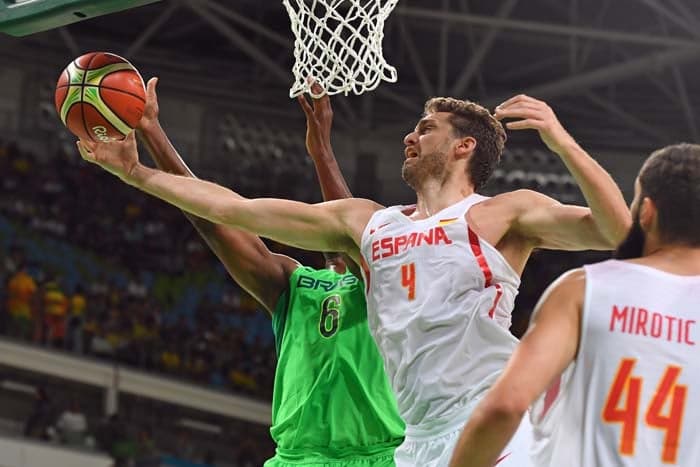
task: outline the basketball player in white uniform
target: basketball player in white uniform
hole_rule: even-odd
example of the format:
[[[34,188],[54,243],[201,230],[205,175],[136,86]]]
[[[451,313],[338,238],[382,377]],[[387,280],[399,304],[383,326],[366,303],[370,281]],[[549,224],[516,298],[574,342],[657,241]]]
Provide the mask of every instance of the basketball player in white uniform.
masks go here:
[[[700,164],[700,145],[681,144],[664,148],[653,153],[643,166],[637,179],[632,207],[634,225],[628,237],[618,250],[617,257],[634,259],[610,260],[567,273],[550,287],[538,305],[531,327],[498,380],[474,412],[462,434],[451,465],[455,467],[491,467],[515,430],[528,406],[568,367],[571,374],[561,386],[555,425],[548,445],[551,466],[583,467],[680,466],[695,467],[700,465],[700,419],[697,415],[700,404],[700,361],[697,347],[700,343]]]
[[[242,200],[226,188],[205,181],[174,176],[140,165],[133,140],[106,145],[80,142],[81,156],[104,167],[126,182],[207,220],[237,227],[287,244],[308,249],[345,252],[365,269],[369,322],[397,397],[400,413],[407,424],[406,442],[396,451],[397,466],[446,466],[461,428],[475,405],[505,365],[517,342],[508,332],[513,302],[525,263],[534,248],[581,249],[611,249],[623,239],[632,221],[620,190],[609,175],[569,136],[546,103],[520,94],[501,105],[494,116],[478,104],[449,98],[428,100],[423,118],[405,140],[403,178],[417,192],[417,205],[411,209],[385,208],[369,200],[351,199],[313,205],[277,199]],[[577,181],[590,207],[565,206],[535,191],[521,190],[485,199],[476,194],[496,167],[504,146],[505,133],[497,118],[518,119],[505,125],[510,129],[536,129],[549,148],[559,155]],[[523,465],[524,450],[507,451],[500,466]]]

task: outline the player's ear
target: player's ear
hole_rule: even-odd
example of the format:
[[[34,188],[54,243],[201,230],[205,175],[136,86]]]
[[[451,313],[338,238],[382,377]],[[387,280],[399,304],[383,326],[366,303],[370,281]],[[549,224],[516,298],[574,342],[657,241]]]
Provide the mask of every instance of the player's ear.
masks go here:
[[[639,209],[639,218],[640,226],[644,229],[642,230],[648,231],[653,228],[657,225],[658,214],[658,210],[655,204],[651,198],[647,197],[643,197]]]
[[[468,136],[457,140],[457,145],[455,149],[455,154],[458,159],[462,159],[469,158],[473,153],[477,146],[477,142],[474,137]]]

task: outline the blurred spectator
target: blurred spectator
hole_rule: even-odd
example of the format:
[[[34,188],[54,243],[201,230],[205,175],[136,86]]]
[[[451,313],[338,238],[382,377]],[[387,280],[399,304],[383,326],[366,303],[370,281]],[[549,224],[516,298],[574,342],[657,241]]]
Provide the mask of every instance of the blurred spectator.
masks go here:
[[[31,412],[25,423],[24,430],[24,437],[38,438],[48,440],[47,429],[51,422],[52,408],[51,400],[45,387],[41,385],[36,388],[34,404]]]
[[[65,348],[66,327],[70,304],[68,299],[60,286],[60,278],[55,276],[45,283],[43,290],[43,311],[46,329],[46,342],[50,345],[56,348]]]
[[[167,348],[163,350],[160,356],[160,361],[162,365],[164,370],[169,373],[178,373],[180,370],[182,362],[179,353],[177,352],[175,344],[170,343]]]
[[[55,424],[59,440],[64,444],[72,446],[85,446],[88,430],[87,419],[84,413],[80,409],[77,399],[72,399],[67,409],[61,413]]]
[[[26,263],[20,263],[17,267],[17,271],[11,277],[7,286],[7,310],[10,316],[10,325],[9,327],[11,335],[28,340],[32,334],[33,324],[33,312],[34,300],[38,287],[35,281],[28,272],[26,267]]]
[[[134,364],[147,369],[152,369],[154,364],[153,359],[156,350],[157,342],[159,335],[154,316],[146,307],[145,303],[132,301],[129,308],[129,313],[132,317],[132,323],[131,340],[129,354],[132,356]]]
[[[67,325],[67,331],[66,348],[80,354],[84,353],[84,335],[83,330],[85,322],[85,318],[87,302],[83,287],[79,284],[70,298],[70,306],[69,317]]]
[[[16,273],[21,264],[25,262],[24,250],[18,244],[12,244],[7,255],[5,255],[4,260],[0,262],[0,285],[2,288],[2,292],[1,299],[3,303],[7,303],[7,289],[10,277]],[[11,321],[11,317],[6,306],[5,309],[0,311],[0,333],[7,333]]]
[[[160,456],[158,455],[152,435],[151,430],[147,428],[142,428],[139,432],[134,462],[135,467],[160,467]]]
[[[107,419],[101,422],[98,426],[95,434],[98,448],[109,453],[114,458],[116,465],[115,467],[124,466],[129,459],[133,459],[136,449],[135,444],[129,439],[127,426],[122,420],[120,414],[116,413],[107,417]]]
[[[123,315],[120,308],[121,304],[114,304],[111,308],[108,314],[108,320],[103,324],[104,337],[108,343],[110,348],[109,352],[118,359],[122,360],[126,351],[128,350],[128,340],[131,326],[129,318]]]

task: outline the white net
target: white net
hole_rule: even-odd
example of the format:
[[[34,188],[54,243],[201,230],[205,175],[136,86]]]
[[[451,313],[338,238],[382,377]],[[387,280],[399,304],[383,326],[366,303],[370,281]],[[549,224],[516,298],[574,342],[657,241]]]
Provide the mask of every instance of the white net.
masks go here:
[[[314,80],[322,85],[326,94],[350,93],[359,94],[373,90],[383,81],[394,82],[398,79],[396,69],[388,64],[383,57],[382,46],[384,22],[399,0],[283,0],[291,21],[291,27],[295,37],[293,76],[295,80],[290,90],[290,98],[305,93],[320,97],[311,91],[311,85]]]

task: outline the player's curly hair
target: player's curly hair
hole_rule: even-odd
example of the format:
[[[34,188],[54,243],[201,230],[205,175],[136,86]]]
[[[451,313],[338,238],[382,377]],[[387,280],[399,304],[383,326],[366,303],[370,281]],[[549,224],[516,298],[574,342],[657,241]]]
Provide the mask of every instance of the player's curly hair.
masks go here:
[[[653,152],[644,164],[639,175],[642,197],[649,197],[657,207],[658,213],[658,225],[662,241],[695,247],[700,246],[700,145],[683,143],[664,147]]]
[[[500,122],[494,118],[487,109],[474,102],[447,97],[434,97],[425,102],[424,115],[437,112],[447,112],[451,114],[449,121],[456,137],[463,137],[472,136],[477,142],[476,149],[467,166],[468,175],[476,190],[481,189],[491,177],[500,160],[506,139],[506,133]]]

